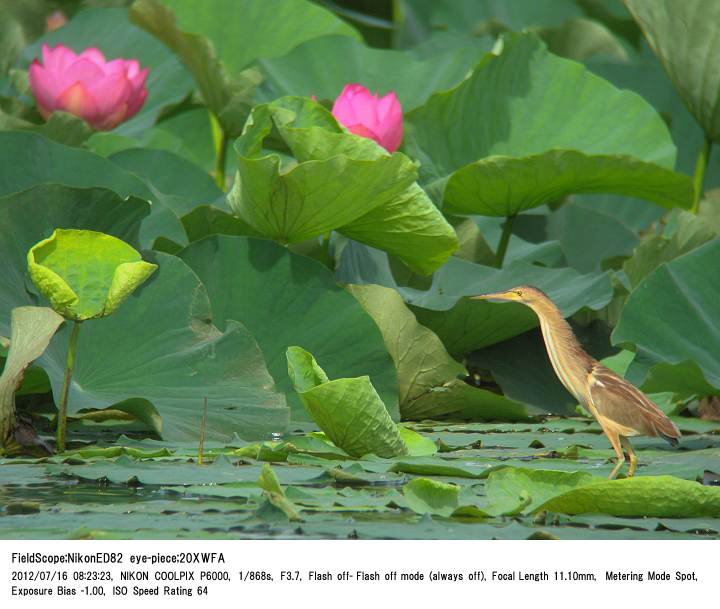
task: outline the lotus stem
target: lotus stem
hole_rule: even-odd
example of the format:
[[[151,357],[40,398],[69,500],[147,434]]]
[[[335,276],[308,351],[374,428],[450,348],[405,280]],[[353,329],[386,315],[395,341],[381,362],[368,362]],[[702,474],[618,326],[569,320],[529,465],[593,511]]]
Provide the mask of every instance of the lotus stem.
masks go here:
[[[215,181],[219,188],[224,192],[226,188],[225,179],[225,173],[227,141],[228,140],[227,133],[222,127],[214,114],[211,114],[211,127],[215,150],[216,161],[215,164]]]
[[[502,267],[507,250],[512,231],[515,215],[506,216],[506,220],[503,226],[502,234],[498,246],[496,253],[496,266],[501,269]]]
[[[703,191],[703,187],[705,175],[709,160],[712,144],[712,140],[706,136],[697,158],[694,176],[694,199],[691,211],[693,214],[697,214],[699,210],[699,206]]]
[[[204,406],[203,415],[201,421],[200,434],[200,438],[198,450],[198,465],[203,465],[203,458],[204,444],[206,432],[207,419],[208,407],[208,399],[206,396],[204,399]]]
[[[57,452],[65,452],[65,439],[67,412],[67,405],[70,387],[75,360],[75,356],[80,328],[80,322],[74,321],[72,329],[66,359],[66,365],[63,386],[60,401],[57,425]]]

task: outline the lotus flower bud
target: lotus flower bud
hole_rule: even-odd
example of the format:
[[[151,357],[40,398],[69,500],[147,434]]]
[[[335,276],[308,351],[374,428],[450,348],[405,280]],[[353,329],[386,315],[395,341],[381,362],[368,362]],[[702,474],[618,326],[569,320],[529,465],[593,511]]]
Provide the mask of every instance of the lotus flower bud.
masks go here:
[[[95,129],[102,131],[110,130],[135,115],[143,105],[147,95],[145,84],[148,72],[147,68],[142,70],[137,60],[115,59],[107,62],[102,52],[95,48],[89,48],[78,54],[60,44],[53,48],[43,45],[42,52],[42,64],[36,58],[30,66],[29,75],[30,84],[40,112],[46,120],[54,111],[64,111],[82,118]]]
[[[383,97],[378,97],[377,93],[373,94],[366,88],[359,84],[347,84],[334,102],[332,113],[336,119],[352,133],[372,139],[390,152],[396,151],[402,142],[403,132],[403,117],[401,105],[395,93],[391,91]]]

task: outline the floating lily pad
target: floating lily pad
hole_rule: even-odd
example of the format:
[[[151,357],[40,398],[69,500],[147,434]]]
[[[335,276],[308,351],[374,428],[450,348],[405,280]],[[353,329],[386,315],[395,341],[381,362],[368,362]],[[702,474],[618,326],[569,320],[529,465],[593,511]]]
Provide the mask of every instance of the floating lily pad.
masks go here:
[[[403,494],[408,506],[414,511],[420,514],[433,514],[447,517],[451,516],[459,506],[460,487],[454,484],[445,483],[426,478],[417,478],[404,485]]]

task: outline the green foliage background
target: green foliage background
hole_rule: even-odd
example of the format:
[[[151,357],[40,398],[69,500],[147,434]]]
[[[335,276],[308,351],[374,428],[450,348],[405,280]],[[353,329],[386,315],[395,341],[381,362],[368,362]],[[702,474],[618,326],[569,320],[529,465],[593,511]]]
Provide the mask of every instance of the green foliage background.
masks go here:
[[[467,537],[694,538],[720,535],[720,356],[720,156],[717,152],[720,99],[720,57],[711,51],[720,18],[720,3],[708,0],[400,0],[381,2],[306,0],[173,0],[0,2],[0,311],[0,371],[8,363],[0,405],[16,400],[19,425],[39,433],[31,455],[0,457],[0,537],[186,537],[271,536],[433,538]],[[27,274],[27,251],[58,228],[97,231],[122,239],[159,268],[109,319],[85,321],[70,396],[70,449],[52,456],[42,448],[53,432],[70,329],[61,327],[13,399],[10,383],[45,336],[10,360],[13,309],[48,305]],[[613,454],[605,438],[553,376],[533,313],[519,305],[473,301],[468,297],[522,284],[537,285],[555,301],[588,351],[644,390],[683,431],[682,450],[672,451],[658,438],[636,439],[640,464],[637,479],[606,482]],[[101,48],[108,58],[133,57],[149,68],[147,102],[135,117],[110,132],[93,133],[80,119],[58,113],[45,123],[36,111],[26,72],[43,44]],[[404,144],[393,154],[341,127],[328,109],[349,82],[397,95],[404,109]],[[62,7],[69,21],[57,31],[45,32],[45,17]],[[205,466],[194,464],[207,399]],[[110,501],[95,493],[99,479],[114,486]],[[182,529],[164,515],[168,509],[184,511]],[[60,489],[69,478],[79,491],[69,500]]]

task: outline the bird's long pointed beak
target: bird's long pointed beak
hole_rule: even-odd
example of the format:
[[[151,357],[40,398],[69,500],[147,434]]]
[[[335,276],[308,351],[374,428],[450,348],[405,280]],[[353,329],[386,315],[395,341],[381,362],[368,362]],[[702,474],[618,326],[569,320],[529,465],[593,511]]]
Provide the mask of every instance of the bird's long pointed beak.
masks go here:
[[[497,292],[495,293],[491,293],[479,295],[471,297],[471,299],[487,300],[487,301],[500,303],[501,302],[510,302],[516,300],[516,298],[513,292]]]

